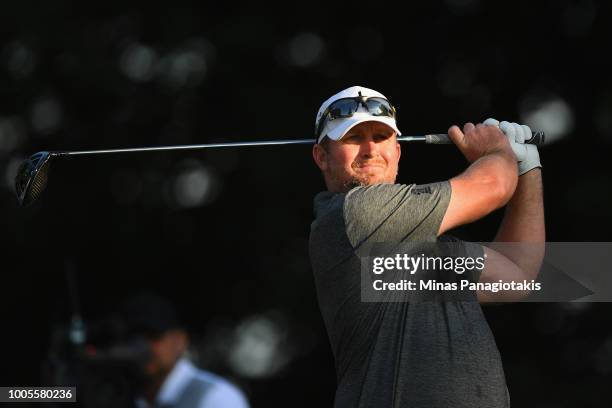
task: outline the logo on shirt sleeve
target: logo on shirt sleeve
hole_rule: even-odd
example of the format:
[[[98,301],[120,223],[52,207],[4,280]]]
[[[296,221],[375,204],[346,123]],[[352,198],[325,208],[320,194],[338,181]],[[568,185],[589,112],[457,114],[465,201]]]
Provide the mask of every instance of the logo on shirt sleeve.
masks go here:
[[[431,187],[429,186],[417,186],[419,187],[414,187],[411,191],[411,193],[416,195],[427,194],[431,194],[432,192]]]

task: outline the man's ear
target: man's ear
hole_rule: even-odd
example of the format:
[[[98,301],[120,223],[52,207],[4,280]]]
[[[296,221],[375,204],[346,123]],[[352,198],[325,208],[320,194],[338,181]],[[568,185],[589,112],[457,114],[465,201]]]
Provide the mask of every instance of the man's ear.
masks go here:
[[[327,160],[327,154],[328,154],[324,147],[319,144],[315,144],[313,147],[312,152],[313,158],[315,162],[322,172],[323,172],[327,171],[328,167]]]
[[[399,142],[396,142],[396,146],[398,158],[398,161],[401,157],[401,146]]]

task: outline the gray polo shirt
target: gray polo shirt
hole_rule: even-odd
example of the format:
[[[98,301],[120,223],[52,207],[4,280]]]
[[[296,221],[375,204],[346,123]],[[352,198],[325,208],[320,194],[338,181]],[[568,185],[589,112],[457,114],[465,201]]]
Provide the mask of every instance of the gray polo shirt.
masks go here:
[[[381,184],[355,188],[347,193],[320,192],[314,199],[316,220],[311,225],[310,254],[319,304],[334,354],[338,386],[335,399],[335,408],[374,407],[412,407],[443,408],[480,407],[494,408],[510,406],[500,356],[492,334],[477,301],[431,302],[361,302],[360,260],[355,251],[367,243],[435,242],[438,229],[448,206],[451,190],[449,181],[424,185]]]

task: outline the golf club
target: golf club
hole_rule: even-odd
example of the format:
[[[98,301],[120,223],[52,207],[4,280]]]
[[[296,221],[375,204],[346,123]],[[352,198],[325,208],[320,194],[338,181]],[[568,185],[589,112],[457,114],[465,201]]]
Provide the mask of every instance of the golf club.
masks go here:
[[[16,193],[20,206],[28,206],[39,198],[47,184],[49,168],[51,160],[57,157],[91,155],[104,154],[184,150],[193,150],[209,148],[239,147],[277,145],[310,144],[315,144],[315,139],[296,139],[292,140],[284,140],[241,142],[215,143],[205,144],[168,146],[100,150],[78,151],[44,151],[35,153],[20,165],[15,181]],[[447,134],[428,134],[417,136],[401,136],[396,139],[402,142],[418,142],[430,144],[448,144],[452,143]],[[524,143],[539,145],[544,143],[545,136],[543,132],[532,132],[533,137]]]

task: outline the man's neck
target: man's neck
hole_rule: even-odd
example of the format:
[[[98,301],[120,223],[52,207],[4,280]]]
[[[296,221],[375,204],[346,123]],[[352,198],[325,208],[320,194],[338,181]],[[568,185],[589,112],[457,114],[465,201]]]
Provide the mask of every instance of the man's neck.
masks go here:
[[[143,397],[149,404],[153,405],[156,401],[157,396],[162,386],[170,371],[169,370],[163,372],[156,376],[148,379],[143,388]]]

